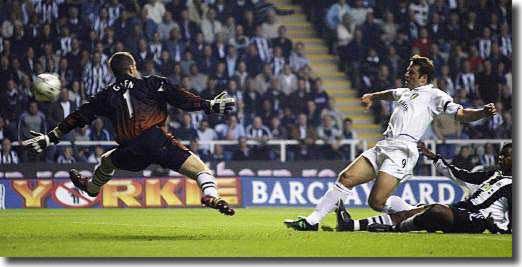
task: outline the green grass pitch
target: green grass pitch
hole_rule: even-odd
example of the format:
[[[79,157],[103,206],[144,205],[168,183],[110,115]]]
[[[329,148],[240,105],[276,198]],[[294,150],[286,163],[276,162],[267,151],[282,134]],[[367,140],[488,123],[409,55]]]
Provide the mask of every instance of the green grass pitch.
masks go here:
[[[312,209],[276,208],[237,209],[236,216],[226,217],[213,210],[205,209],[40,209],[0,210],[0,256],[6,257],[29,256],[72,257],[109,256],[132,257],[389,257],[512,257],[512,235],[468,234],[387,233],[349,232],[297,232],[287,228],[281,223],[284,219],[308,214]],[[368,209],[352,209],[352,213],[355,218],[376,214]],[[324,220],[324,225],[335,226],[335,217],[333,213]]]

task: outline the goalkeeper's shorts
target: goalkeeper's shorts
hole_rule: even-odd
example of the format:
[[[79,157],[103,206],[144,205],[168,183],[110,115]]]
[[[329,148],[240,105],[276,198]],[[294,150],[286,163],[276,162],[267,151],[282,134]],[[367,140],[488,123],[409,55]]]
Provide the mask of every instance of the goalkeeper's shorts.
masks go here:
[[[119,169],[131,171],[141,171],[151,164],[158,164],[163,167],[177,171],[191,154],[188,148],[179,142],[171,135],[158,127],[154,127],[145,131],[135,138],[119,146],[110,156],[112,163]]]

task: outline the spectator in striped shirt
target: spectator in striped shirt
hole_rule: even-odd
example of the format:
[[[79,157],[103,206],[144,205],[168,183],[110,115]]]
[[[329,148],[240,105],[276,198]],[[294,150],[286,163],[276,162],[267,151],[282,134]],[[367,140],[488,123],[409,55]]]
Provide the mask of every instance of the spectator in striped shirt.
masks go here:
[[[462,89],[466,91],[467,95],[471,96],[473,98],[477,97],[477,94],[475,86],[476,86],[476,79],[475,75],[476,74],[471,71],[471,67],[469,61],[465,60],[462,64],[463,68],[463,71],[457,75],[457,79],[456,82],[457,86],[456,90]]]
[[[254,118],[253,123],[246,128],[246,134],[249,139],[252,139],[260,141],[266,141],[272,137],[271,131],[264,125],[263,125],[261,117],[257,116],[255,117]]]
[[[246,131],[247,138],[251,140],[255,140],[261,143],[252,147],[252,151],[253,159],[260,160],[266,160],[273,159],[274,155],[269,146],[265,145],[267,140],[272,139],[272,135],[270,129],[263,124],[263,119],[259,116],[255,116],[251,125],[247,126]]]
[[[0,164],[15,164],[19,163],[19,159],[17,153],[11,149],[12,147],[11,142],[9,138],[4,138],[2,141],[2,148],[0,151]]]
[[[99,52],[95,52],[90,62],[85,65],[83,72],[83,84],[86,96],[93,96],[100,91],[107,85],[112,81],[112,75],[106,65],[101,63],[101,55]]]
[[[491,50],[492,41],[491,38],[491,30],[487,27],[483,29],[482,36],[478,41],[478,47],[480,56],[483,60],[489,57]]]

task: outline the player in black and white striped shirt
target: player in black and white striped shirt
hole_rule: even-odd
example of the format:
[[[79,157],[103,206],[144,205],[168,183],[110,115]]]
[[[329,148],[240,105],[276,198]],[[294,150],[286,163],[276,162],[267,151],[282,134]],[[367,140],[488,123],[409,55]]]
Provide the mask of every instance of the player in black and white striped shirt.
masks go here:
[[[512,146],[510,142],[503,147],[499,156],[499,169],[473,172],[458,168],[449,163],[438,155],[434,154],[422,145],[418,145],[421,152],[436,163],[438,169],[443,171],[446,175],[459,180],[459,184],[467,188],[476,187],[475,191],[466,199],[448,206],[439,204],[426,205],[418,208],[393,214],[386,214],[360,220],[352,220],[341,202],[337,211],[337,231],[356,231],[360,230],[379,231],[399,231],[404,232],[408,231],[425,230],[431,232],[440,230],[449,233],[481,233],[487,229],[493,233],[511,233],[512,181]]]

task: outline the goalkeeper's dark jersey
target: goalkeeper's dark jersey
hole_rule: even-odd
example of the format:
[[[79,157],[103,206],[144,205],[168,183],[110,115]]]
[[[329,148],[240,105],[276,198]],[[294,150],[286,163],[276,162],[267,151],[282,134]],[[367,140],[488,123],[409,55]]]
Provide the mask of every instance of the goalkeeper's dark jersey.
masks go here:
[[[458,168],[442,159],[442,161],[450,170],[452,175],[465,182],[479,185],[472,195],[463,201],[458,202],[452,205],[454,207],[463,208],[471,212],[480,212],[486,217],[492,217],[501,232],[511,232],[512,190],[512,176],[503,175],[500,171],[495,170],[471,172],[467,170]],[[502,220],[505,216],[507,212],[507,221]],[[504,223],[498,223],[502,221]]]
[[[152,75],[141,78],[135,78],[128,76],[113,83],[97,94],[79,108],[64,119],[58,126],[63,133],[67,133],[74,128],[82,126],[91,122],[98,116],[103,116],[109,118],[112,123],[116,133],[116,141],[121,144],[136,137],[146,130],[156,126],[163,127],[167,116],[167,103],[187,111],[197,111],[202,109],[202,99],[198,96],[170,83],[166,78]]]

